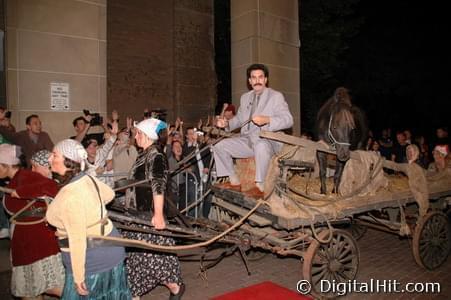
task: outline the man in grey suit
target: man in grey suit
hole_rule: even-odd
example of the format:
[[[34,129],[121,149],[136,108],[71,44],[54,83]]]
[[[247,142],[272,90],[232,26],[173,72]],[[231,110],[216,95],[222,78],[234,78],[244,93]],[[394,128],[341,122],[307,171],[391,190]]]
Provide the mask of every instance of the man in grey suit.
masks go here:
[[[282,143],[261,138],[259,136],[261,130],[272,131],[277,131],[290,128],[293,124],[293,119],[283,95],[279,92],[267,87],[269,73],[267,67],[261,64],[254,64],[247,68],[247,75],[249,86],[253,89],[242,95],[240,101],[240,106],[235,117],[227,121],[225,118],[218,118],[216,125],[229,131],[233,131],[234,129],[241,128],[241,133],[240,137],[232,137],[224,140],[215,145],[213,149],[216,166],[217,177],[229,176],[230,182],[222,185],[222,187],[237,190],[241,190],[240,182],[238,177],[235,173],[233,165],[233,158],[244,158],[255,157],[256,169],[255,181],[256,185],[254,188],[246,192],[250,195],[259,197],[263,195],[264,182],[271,158],[276,153],[281,149]]]

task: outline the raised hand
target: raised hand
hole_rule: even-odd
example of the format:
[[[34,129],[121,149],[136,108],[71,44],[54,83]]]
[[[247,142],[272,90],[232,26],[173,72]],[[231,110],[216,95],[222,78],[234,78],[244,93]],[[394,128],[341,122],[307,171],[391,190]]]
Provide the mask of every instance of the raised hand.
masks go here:
[[[111,132],[110,130],[111,134],[116,135],[117,135],[117,134],[119,131],[119,127],[118,122],[117,120],[113,120],[111,124],[112,130],[111,128]]]
[[[228,122],[225,118],[221,117],[218,117],[216,121],[216,126],[220,128],[223,128],[228,127]]]
[[[126,125],[128,130],[132,130],[131,129],[133,126],[133,118],[129,117],[127,117],[126,120]]]
[[[118,121],[119,119],[119,115],[117,111],[118,110],[113,110],[112,113],[112,120],[114,121]]]

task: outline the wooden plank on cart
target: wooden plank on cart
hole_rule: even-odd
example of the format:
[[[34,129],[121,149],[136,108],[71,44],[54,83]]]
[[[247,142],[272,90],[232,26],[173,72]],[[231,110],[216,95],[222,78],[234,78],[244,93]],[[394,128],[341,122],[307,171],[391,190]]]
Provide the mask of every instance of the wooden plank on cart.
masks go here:
[[[220,198],[215,197],[211,202],[223,208],[240,216],[245,216],[249,211],[249,210],[242,208],[220,199]],[[272,221],[260,216],[254,214],[248,217],[248,219],[253,222],[260,226],[267,226],[272,224]]]
[[[286,134],[282,132],[271,132],[262,130],[260,133],[260,137],[261,137],[293,145],[300,146],[310,149],[316,149],[316,150],[332,154],[336,154],[336,152],[325,145],[324,143],[316,142],[303,138],[290,135]],[[405,167],[401,164],[396,163],[385,159],[383,161],[383,167],[389,169],[396,171],[404,171]],[[359,160],[359,156],[355,153],[352,150],[350,154],[351,159]]]

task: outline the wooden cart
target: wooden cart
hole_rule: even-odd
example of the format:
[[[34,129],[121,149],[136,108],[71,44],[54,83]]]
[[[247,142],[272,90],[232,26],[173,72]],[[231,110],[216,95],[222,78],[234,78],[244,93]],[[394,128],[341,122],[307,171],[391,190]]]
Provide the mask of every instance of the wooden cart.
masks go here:
[[[126,211],[119,205],[112,205],[110,216],[121,230],[137,230],[130,227],[130,223],[148,225],[147,232],[170,235],[177,239],[179,245],[189,246],[172,251],[180,254],[193,255],[193,249],[199,257],[202,271],[214,265],[225,255],[239,251],[247,268],[247,260],[259,259],[268,252],[284,256],[293,255],[301,258],[303,279],[310,281],[313,294],[332,298],[333,294],[321,294],[320,287],[321,280],[344,282],[355,279],[359,266],[360,255],[357,240],[365,233],[367,226],[411,238],[412,250],[415,261],[422,267],[432,270],[437,268],[445,262],[451,249],[451,231],[449,218],[446,214],[450,206],[451,192],[451,183],[429,187],[430,209],[426,215],[419,216],[415,199],[409,190],[395,192],[383,190],[372,196],[359,196],[333,201],[333,205],[315,205],[311,202],[304,203],[295,201],[303,213],[297,214],[292,217],[279,215],[261,200],[248,197],[243,193],[223,189],[213,186],[211,190],[213,194],[212,202],[213,206],[210,219],[176,218],[171,221],[165,232],[157,232],[150,227],[150,214],[139,214],[131,210]],[[277,139],[288,143],[311,147],[313,142],[290,136],[269,134],[269,138]],[[274,192],[290,197],[286,175],[282,171]],[[228,231],[226,235],[222,235],[223,231]],[[205,264],[206,260],[214,262]]]

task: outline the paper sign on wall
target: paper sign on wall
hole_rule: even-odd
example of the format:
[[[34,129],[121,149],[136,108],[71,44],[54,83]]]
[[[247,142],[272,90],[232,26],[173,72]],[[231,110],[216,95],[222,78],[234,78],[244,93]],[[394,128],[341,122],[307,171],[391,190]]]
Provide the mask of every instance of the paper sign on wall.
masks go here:
[[[50,85],[51,107],[50,106],[51,110],[61,111],[64,110],[69,110],[69,103],[70,105],[69,98],[69,83],[55,82],[51,82]]]

